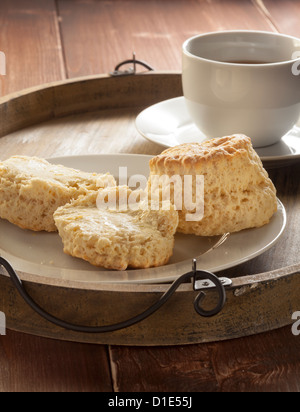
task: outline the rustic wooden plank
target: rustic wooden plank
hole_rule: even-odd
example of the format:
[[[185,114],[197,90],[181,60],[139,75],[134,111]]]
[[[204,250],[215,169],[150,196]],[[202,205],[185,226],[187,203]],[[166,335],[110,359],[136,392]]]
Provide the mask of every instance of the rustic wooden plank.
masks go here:
[[[214,344],[209,344],[210,354],[219,386],[219,390],[223,392],[299,392],[300,388],[299,382],[300,374],[300,359],[299,355],[300,345],[300,339],[292,334],[290,326],[276,331],[237,340],[227,341],[221,346]]]
[[[218,388],[218,383],[211,358],[209,345],[193,345],[179,347],[133,348],[113,346],[110,350],[114,389],[115,392],[145,392],[149,391],[156,392],[216,392]]]
[[[86,345],[78,343],[65,342],[26,335],[8,330],[7,335],[0,337],[0,392],[106,392],[112,390],[110,374],[110,366],[107,359],[107,350],[105,346],[91,345]]]
[[[274,29],[272,25],[253,4],[251,0],[232,0],[228,1],[216,0],[163,0],[136,1],[132,0],[83,1],[77,0],[71,2],[67,0],[58,0],[58,6],[61,22],[61,31],[63,38],[68,77],[73,77],[91,74],[107,73],[113,70],[116,64],[131,57],[133,50],[136,54],[138,59],[146,60],[158,70],[181,70],[181,45],[189,37],[202,32],[231,29],[247,29],[270,30]]]
[[[131,349],[115,346],[110,348],[114,385],[114,391],[142,392],[148,390],[163,392],[293,392],[299,392],[300,368],[299,352],[300,348],[300,338],[292,335],[291,328],[287,327],[279,330],[245,338],[223,342],[182,347],[130,348]]]
[[[300,5],[299,1],[295,0],[256,0],[259,6],[266,16],[272,22],[279,32],[293,36],[300,37],[300,27],[299,23],[300,17]]]
[[[7,72],[6,76],[2,78],[2,95],[18,90],[47,82],[63,79],[65,78],[65,74],[62,57],[61,46],[56,13],[55,0],[2,0],[0,3],[0,50],[6,54],[7,66]]]

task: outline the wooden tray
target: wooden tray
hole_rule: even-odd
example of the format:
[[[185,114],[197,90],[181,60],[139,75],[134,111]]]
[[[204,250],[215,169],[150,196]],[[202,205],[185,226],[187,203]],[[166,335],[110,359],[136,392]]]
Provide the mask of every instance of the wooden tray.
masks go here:
[[[135,130],[134,119],[142,109],[157,102],[182,95],[180,73],[148,73],[123,77],[97,76],[50,84],[28,90],[0,99],[0,152],[3,159],[15,154],[37,155],[43,157],[97,153],[113,153],[122,152],[158,154],[161,148],[141,138]],[[227,303],[220,314],[212,318],[202,318],[195,311],[193,305],[196,294],[190,283],[182,285],[167,304],[149,318],[131,327],[114,332],[99,334],[89,334],[70,331],[56,326],[42,318],[25,303],[4,271],[0,268],[0,310],[6,314],[7,328],[35,335],[65,340],[103,344],[134,345],[175,345],[225,340],[263,332],[291,324],[293,312],[300,310],[300,264],[295,264],[279,269],[268,271],[275,258],[271,253],[255,267],[264,267],[259,273],[250,275],[252,264],[241,265],[235,272],[229,272],[234,275],[232,287],[227,288]],[[28,292],[45,310],[66,321],[86,325],[114,324],[136,315],[158,300],[170,285],[87,283],[51,279],[22,272],[18,272]],[[209,303],[214,301],[216,291],[208,290],[206,299]],[[298,198],[296,193],[293,202],[293,211],[299,210]],[[288,245],[281,244],[282,255],[289,253]]]

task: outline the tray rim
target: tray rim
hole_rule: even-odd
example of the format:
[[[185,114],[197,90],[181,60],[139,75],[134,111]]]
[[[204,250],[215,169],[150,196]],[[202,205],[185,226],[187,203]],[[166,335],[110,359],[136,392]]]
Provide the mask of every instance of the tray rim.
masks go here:
[[[105,84],[109,81],[111,86],[118,83],[125,82],[129,77],[139,79],[141,84],[147,78],[151,83],[151,79],[163,76],[168,79],[172,76],[174,79],[181,78],[181,72],[177,70],[171,71],[159,71],[137,73],[133,76],[112,76],[106,73],[94,75],[83,76],[40,84],[10,93],[4,96],[0,96],[0,118],[3,114],[10,116],[10,106],[15,105],[18,109],[20,116],[27,117],[28,111],[34,113],[31,106],[20,111],[20,104],[28,98],[36,95],[41,105],[42,101],[45,106],[37,107],[41,110],[35,113],[37,121],[27,123],[25,119],[19,127],[12,126],[9,130],[4,122],[0,122],[0,138],[19,130],[51,119],[65,117],[70,114],[81,113],[82,111],[75,108],[70,112],[61,109],[61,102],[64,101],[63,91],[72,86],[85,86],[92,83],[100,83]],[[174,90],[174,97],[179,97],[182,93],[182,86],[180,83],[180,94]],[[132,105],[121,105],[119,106],[114,105],[114,107],[132,107]],[[88,112],[98,109],[87,109],[83,112]],[[76,93],[80,95],[80,91],[76,89]],[[93,95],[93,89],[88,93]],[[55,93],[58,89],[61,93]]]
[[[169,288],[170,284],[168,283],[144,283],[94,282],[68,281],[55,278],[49,278],[42,275],[36,275],[21,271],[17,271],[22,281],[39,286],[50,286],[68,289],[91,291],[103,291],[126,292],[146,292],[163,293]],[[286,277],[300,274],[300,264],[292,265],[266,272],[256,274],[231,278],[232,282],[231,286],[226,287],[226,289],[231,290],[239,288],[272,282]],[[184,284],[179,287],[178,291],[184,292],[193,290],[192,284]],[[9,276],[0,269],[0,276],[7,278]],[[37,281],[40,279],[48,280],[44,282]]]

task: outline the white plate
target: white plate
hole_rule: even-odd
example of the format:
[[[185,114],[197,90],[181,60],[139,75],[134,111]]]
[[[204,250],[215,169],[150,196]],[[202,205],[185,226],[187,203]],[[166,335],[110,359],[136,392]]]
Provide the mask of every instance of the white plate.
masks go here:
[[[207,137],[198,129],[191,119],[183,97],[173,99],[164,101],[154,105],[146,109],[137,116],[136,121],[136,127],[140,134],[147,139],[160,145],[165,148],[174,146],[185,143],[203,142]],[[262,148],[255,149],[264,163],[268,163],[268,166],[282,166],[300,160],[300,127],[295,126],[293,130],[283,137],[280,142],[274,145]]]
[[[181,275],[192,270],[192,260],[213,245],[214,239],[183,235],[178,235],[176,238],[174,255],[169,264],[163,267],[140,270],[112,271],[97,268],[82,260],[65,255],[60,237],[57,233],[37,233],[21,229],[0,218],[0,255],[10,261],[15,270],[48,277],[83,282],[159,283],[172,281]],[[226,269],[247,261],[263,253],[276,243],[282,234],[286,225],[286,214],[283,205],[278,201],[278,211],[273,217],[270,223],[262,228],[247,230],[231,235],[227,241],[220,247],[198,259],[198,269],[216,272]],[[50,159],[51,162],[75,168],[89,172],[110,172],[117,178],[119,174],[119,167],[128,167],[128,178],[134,174],[141,174],[147,177],[149,173],[148,163],[151,157],[142,155],[121,155],[95,155],[66,157]]]

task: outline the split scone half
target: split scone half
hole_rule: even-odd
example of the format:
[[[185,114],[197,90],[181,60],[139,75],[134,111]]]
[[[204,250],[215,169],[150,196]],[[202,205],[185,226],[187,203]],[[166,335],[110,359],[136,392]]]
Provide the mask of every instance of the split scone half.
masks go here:
[[[45,231],[50,232],[57,231],[53,218],[53,214],[57,208],[69,202],[73,199],[86,194],[92,191],[97,191],[101,188],[116,185],[115,180],[111,174],[105,174],[87,173],[60,165],[55,165],[51,164],[45,160],[36,157],[18,156],[14,156],[9,159],[0,163],[0,218],[7,220],[23,229],[29,229],[35,231]]]
[[[146,199],[130,204],[130,196],[137,198],[136,193],[125,186],[109,188],[101,190],[101,198],[104,202],[99,203],[99,194],[93,193],[83,196],[60,208],[54,213],[54,219],[64,246],[64,253],[87,261],[93,265],[107,269],[122,270],[129,268],[146,268],[164,265],[168,262],[173,253],[175,235],[178,223],[178,214],[170,203],[159,210],[152,210]],[[116,200],[116,204],[106,203],[106,200],[112,195]],[[127,206],[119,203],[120,196],[128,200]]]
[[[253,148],[250,138],[244,135],[235,135],[233,136],[211,139],[202,143],[184,144],[169,149],[150,160],[150,175],[148,183],[149,193],[154,192],[153,186],[154,178],[162,176],[172,178],[176,182],[175,176],[182,182],[182,192],[178,191],[175,194],[175,185],[170,182],[171,201],[175,204],[179,214],[179,220],[178,231],[187,234],[193,234],[203,236],[215,236],[230,232],[236,232],[249,228],[260,227],[268,223],[273,215],[277,210],[276,190],[258,155]],[[187,209],[184,198],[187,193],[189,187],[191,201]],[[167,186],[165,182],[163,185],[157,185],[156,190],[160,191],[160,197]],[[203,187],[197,187],[197,179],[202,176]],[[192,177],[192,184],[185,186],[182,181],[190,182],[187,177]],[[201,211],[203,207],[203,213],[197,218],[197,207]],[[197,204],[197,189],[199,200],[200,204]],[[178,196],[180,201],[178,207],[177,204]],[[190,208],[195,204],[195,210]]]

